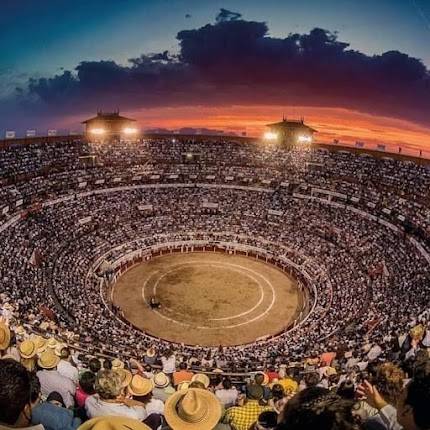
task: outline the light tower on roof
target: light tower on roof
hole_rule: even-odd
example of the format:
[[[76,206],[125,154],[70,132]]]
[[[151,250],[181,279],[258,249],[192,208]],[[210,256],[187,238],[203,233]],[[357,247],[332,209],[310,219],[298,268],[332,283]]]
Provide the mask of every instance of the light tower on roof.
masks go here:
[[[269,131],[265,133],[265,137],[271,140],[275,140],[288,147],[292,147],[298,144],[312,143],[313,139],[313,134],[318,131],[304,124],[304,119],[302,116],[300,120],[288,120],[284,115],[281,122],[267,124]]]
[[[104,112],[98,109],[97,115],[82,122],[86,127],[85,134],[88,139],[92,141],[99,141],[128,140],[132,140],[138,137],[139,131],[135,126],[136,120],[119,115],[119,110],[112,112]]]

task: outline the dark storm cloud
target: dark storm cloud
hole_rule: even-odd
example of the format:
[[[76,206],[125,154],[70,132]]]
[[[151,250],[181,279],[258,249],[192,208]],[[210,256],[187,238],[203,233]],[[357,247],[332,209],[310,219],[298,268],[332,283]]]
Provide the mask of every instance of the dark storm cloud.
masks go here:
[[[240,13],[234,12],[231,11],[223,8],[221,8],[220,11],[216,17],[216,22],[218,23],[223,21],[227,21],[236,20],[240,19],[242,15]]]
[[[20,96],[23,103],[36,99],[37,107],[48,112],[73,112],[105,106],[121,106],[123,110],[144,107],[202,104],[296,104],[314,106],[343,107],[371,113],[394,116],[430,124],[430,74],[421,61],[397,51],[390,51],[380,55],[371,56],[349,49],[349,44],[339,40],[337,34],[318,28],[307,34],[290,34],[285,38],[272,38],[265,22],[244,21],[239,14],[222,9],[214,24],[209,24],[197,29],[180,31],[177,36],[180,49],[178,55],[172,56],[166,51],[130,59],[126,67],[111,61],[88,61],[80,63],[73,72],[65,71],[52,78],[30,79],[27,94]]]

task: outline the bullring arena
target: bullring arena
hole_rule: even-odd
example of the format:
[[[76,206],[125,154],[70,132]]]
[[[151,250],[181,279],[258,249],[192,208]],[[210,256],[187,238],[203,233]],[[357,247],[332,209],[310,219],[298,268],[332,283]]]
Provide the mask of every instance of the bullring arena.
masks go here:
[[[300,360],[345,345],[358,356],[373,345],[389,350],[392,332],[404,333],[416,321],[427,321],[430,286],[429,200],[430,172],[424,160],[384,157],[377,153],[312,145],[288,148],[251,139],[181,136],[154,136],[133,141],[91,142],[80,137],[8,144],[0,152],[0,267],[1,305],[12,318],[12,328],[45,336],[52,336],[87,354],[142,360],[148,348],[155,347],[160,355],[172,348],[180,361],[213,355],[224,372],[254,370],[282,360]],[[162,306],[151,310],[147,303],[153,295]]]
[[[254,258],[211,252],[174,253],[156,257],[147,262],[137,264],[121,276],[116,283],[112,292],[114,304],[122,310],[124,318],[148,334],[173,342],[204,346],[233,345],[246,344],[284,331],[298,313],[299,305],[303,300],[294,280],[281,270],[260,260]],[[149,302],[151,296],[157,297],[162,306],[158,309],[150,309]]]

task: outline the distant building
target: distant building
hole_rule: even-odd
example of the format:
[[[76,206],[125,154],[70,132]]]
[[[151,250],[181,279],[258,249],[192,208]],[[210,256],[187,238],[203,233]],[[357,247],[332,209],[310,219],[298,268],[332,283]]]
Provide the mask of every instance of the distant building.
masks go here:
[[[265,134],[265,138],[269,140],[275,140],[287,146],[293,146],[298,144],[313,143],[313,134],[318,131],[304,124],[304,119],[298,120],[288,120],[284,117],[281,122],[267,124],[269,131]]]
[[[132,140],[136,138],[138,134],[138,130],[135,125],[136,120],[119,115],[119,111],[113,112],[105,112],[99,111],[96,116],[81,122],[86,125],[85,134],[89,140],[96,141],[129,140]]]

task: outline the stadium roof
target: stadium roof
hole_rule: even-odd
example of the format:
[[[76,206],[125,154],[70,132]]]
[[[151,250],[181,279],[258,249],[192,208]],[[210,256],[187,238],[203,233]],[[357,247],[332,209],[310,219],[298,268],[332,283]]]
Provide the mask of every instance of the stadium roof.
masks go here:
[[[301,129],[305,128],[312,132],[316,132],[318,131],[310,127],[305,124],[303,119],[299,120],[288,120],[284,118],[283,119],[283,120],[279,122],[275,123],[267,124],[267,127],[274,128],[280,128],[297,129]]]
[[[98,120],[109,121],[116,121],[120,120],[125,121],[136,121],[136,120],[119,115],[119,111],[115,112],[105,112],[99,111],[101,112],[97,112],[97,116],[88,119],[82,122],[82,124],[85,124],[94,121]]]

